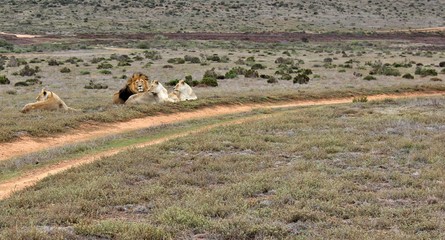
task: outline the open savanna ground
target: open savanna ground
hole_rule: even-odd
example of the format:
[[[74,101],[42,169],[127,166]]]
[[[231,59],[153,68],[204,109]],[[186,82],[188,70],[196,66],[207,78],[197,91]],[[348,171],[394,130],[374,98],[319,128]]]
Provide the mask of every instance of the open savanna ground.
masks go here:
[[[441,239],[445,237],[443,187],[444,182],[445,98],[439,97],[373,101],[321,106],[260,110],[243,115],[197,120],[124,134],[114,138],[92,141],[89,146],[111,145],[118,146],[129,140],[167,135],[171,132],[192,129],[198,126],[249,118],[247,122],[241,121],[208,129],[152,146],[129,150],[47,178],[24,191],[19,192],[0,202],[0,215],[1,239],[108,239],[192,239],[315,239]],[[55,158],[62,153],[55,150],[45,153],[48,158]]]
[[[2,53],[0,77],[5,84],[1,85],[0,106],[2,113],[0,120],[0,141],[8,141],[25,136],[49,136],[55,133],[64,132],[88,122],[106,122],[121,121],[148,115],[185,111],[222,104],[232,104],[361,96],[383,93],[396,93],[418,91],[435,91],[444,89],[443,78],[445,72],[444,51],[430,51],[416,49],[416,45],[399,45],[389,42],[350,42],[346,44],[258,44],[251,43],[255,47],[247,48],[246,43],[239,44],[246,48],[237,48],[236,42],[217,42],[193,41],[183,47],[181,41],[171,48],[155,48],[147,49],[98,47],[78,50],[13,53]],[[134,72],[141,72],[147,74],[151,80],[156,79],[161,82],[171,91],[169,83],[179,79],[189,79],[198,85],[193,87],[199,99],[193,102],[147,106],[116,106],[111,103],[112,95],[120,89]],[[81,110],[81,112],[32,112],[28,114],[20,114],[20,109],[27,103],[33,102],[43,86],[60,96],[68,106]]]

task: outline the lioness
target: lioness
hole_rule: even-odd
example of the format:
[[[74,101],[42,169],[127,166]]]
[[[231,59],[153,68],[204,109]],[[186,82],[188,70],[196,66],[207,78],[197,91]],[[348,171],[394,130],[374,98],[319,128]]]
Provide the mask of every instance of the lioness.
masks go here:
[[[26,113],[32,110],[57,110],[59,109],[75,111],[80,111],[78,110],[67,106],[64,101],[60,99],[60,97],[56,94],[43,88],[39,94],[36,99],[37,101],[34,103],[29,103],[25,105],[21,111],[22,113]]]
[[[180,80],[176,85],[174,88],[173,94],[177,96],[177,97],[180,101],[195,100],[198,98],[192,89],[184,80]]]
[[[157,80],[155,80],[150,84],[149,91],[132,95],[128,99],[125,103],[128,104],[150,104],[168,102],[177,102],[179,99],[176,97],[171,97],[168,93],[167,89]]]
[[[148,83],[148,78],[147,76],[143,74],[138,72],[139,73],[134,73],[131,78],[128,79],[126,85],[116,93],[113,96],[113,103],[118,104],[124,104],[127,99],[132,95],[148,91],[149,88]]]

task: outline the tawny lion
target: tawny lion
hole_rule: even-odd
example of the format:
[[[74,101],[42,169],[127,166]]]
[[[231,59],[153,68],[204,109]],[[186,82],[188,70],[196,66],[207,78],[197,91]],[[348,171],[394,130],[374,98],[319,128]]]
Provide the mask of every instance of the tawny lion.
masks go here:
[[[25,105],[21,111],[22,113],[26,113],[33,110],[58,110],[60,109],[70,111],[81,111],[67,106],[63,100],[56,94],[43,88],[39,94],[36,99],[37,101],[33,103],[29,103]]]

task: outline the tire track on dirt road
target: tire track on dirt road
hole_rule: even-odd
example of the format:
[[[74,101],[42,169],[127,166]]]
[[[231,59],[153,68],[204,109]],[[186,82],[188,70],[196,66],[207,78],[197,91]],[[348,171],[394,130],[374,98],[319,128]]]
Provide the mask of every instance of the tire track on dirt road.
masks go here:
[[[194,119],[205,118],[237,113],[248,112],[257,109],[278,108],[351,103],[353,98],[345,98],[297,101],[286,103],[264,104],[250,104],[235,106],[221,106],[203,109],[190,112],[184,112],[166,115],[134,119],[127,122],[123,122],[108,124],[101,124],[94,126],[90,125],[66,134],[55,137],[47,138],[25,138],[15,142],[0,144],[0,161],[26,154],[54,147],[62,146],[67,143],[71,144],[110,135],[122,133],[134,130],[179,122]],[[203,126],[196,130],[190,130],[182,133],[172,134],[166,137],[161,138],[129,146],[117,148],[100,152],[92,155],[63,161],[56,164],[29,171],[18,177],[7,180],[0,184],[0,200],[6,198],[16,191],[21,190],[36,183],[47,176],[61,172],[74,167],[93,162],[102,158],[112,156],[126,150],[133,148],[139,148],[158,144],[188,135],[206,131],[219,126],[239,124],[250,121],[253,121],[270,116],[253,116],[216,124]],[[376,100],[415,97],[444,96],[444,92],[426,93],[383,94],[381,95],[367,96],[368,100]]]

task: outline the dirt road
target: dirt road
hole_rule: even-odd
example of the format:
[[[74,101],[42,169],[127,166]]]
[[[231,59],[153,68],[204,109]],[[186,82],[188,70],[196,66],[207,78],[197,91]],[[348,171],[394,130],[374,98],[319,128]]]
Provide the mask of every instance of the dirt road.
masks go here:
[[[339,99],[331,99],[308,101],[303,101],[275,104],[257,104],[233,106],[224,106],[208,108],[195,111],[135,119],[127,122],[123,122],[108,124],[86,125],[79,129],[56,137],[46,138],[26,138],[13,142],[0,144],[0,161],[50,148],[63,146],[67,143],[71,144],[106,136],[122,133],[134,130],[194,119],[200,119],[228,114],[232,114],[251,111],[255,109],[292,107],[302,106],[321,105],[348,103],[352,102],[352,98],[341,98]],[[77,159],[72,159],[49,166],[30,171],[18,177],[6,181],[0,184],[0,199],[3,199],[11,195],[14,191],[18,191],[26,187],[34,184],[47,176],[61,172],[73,167],[92,162],[101,158],[114,155],[129,148],[138,148],[161,143],[173,139],[198,132],[203,132],[223,124],[214,124],[215,125],[201,127],[196,130],[190,131],[183,133],[170,135],[166,137],[135,145],[113,149]],[[422,97],[425,96],[444,96],[445,92],[435,92],[431,93],[407,93],[395,95],[382,95],[368,96],[368,100],[378,100],[390,98]],[[258,117],[247,117],[240,120],[235,120],[224,124],[238,124],[244,122],[258,120]]]

